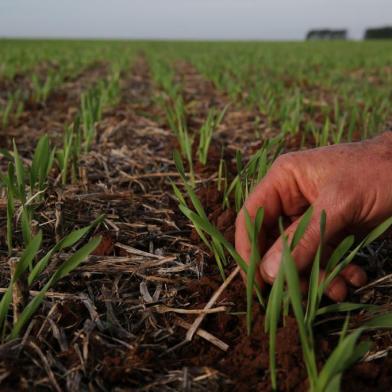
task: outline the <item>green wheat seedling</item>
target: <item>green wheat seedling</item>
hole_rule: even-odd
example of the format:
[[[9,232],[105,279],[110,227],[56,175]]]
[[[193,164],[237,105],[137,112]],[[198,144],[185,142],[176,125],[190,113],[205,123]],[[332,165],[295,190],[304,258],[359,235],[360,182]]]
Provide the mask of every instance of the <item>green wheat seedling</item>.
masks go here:
[[[355,345],[360,333],[356,332],[346,337],[342,332],[341,346],[338,346],[320,374],[320,382],[317,370],[312,328],[315,317],[329,312],[338,311],[344,312],[368,307],[367,305],[346,303],[319,308],[321,298],[326,287],[330,282],[354,257],[361,247],[367,245],[376,238],[391,225],[391,220],[375,230],[339,264],[341,258],[353,244],[354,240],[352,236],[345,239],[336,249],[327,265],[327,272],[332,271],[327,277],[324,284],[318,285],[321,253],[323,248],[319,246],[311,274],[309,294],[306,311],[302,309],[299,281],[293,262],[286,267],[289,272],[285,276],[283,267],[272,289],[266,313],[266,329],[270,334],[270,358],[272,383],[276,389],[275,341],[281,306],[285,297],[290,298],[297,320],[300,320],[299,328],[306,366],[313,391],[322,391],[327,390],[322,386],[327,380],[330,385],[335,386],[340,373],[364,354],[368,348],[367,344]],[[212,236],[222,243],[235,260],[241,265],[241,259],[225,240],[221,233],[209,222],[201,205],[191,187],[186,188],[196,212],[191,211],[186,204],[185,199],[176,186],[175,192],[180,202],[180,209],[192,222],[198,231]],[[260,257],[256,243],[254,239],[260,228],[261,223],[257,223],[253,226],[245,211],[248,232],[252,245],[252,253],[250,265],[247,271],[248,275],[248,289],[253,286],[250,283],[254,277],[254,270]],[[311,217],[312,210],[310,208],[302,220],[294,236],[290,247],[284,254],[287,259],[289,252],[297,245],[306,229]],[[392,321],[391,317],[375,320],[373,326],[390,327]],[[247,314],[248,331],[250,331],[251,321],[251,303],[249,299],[253,293],[251,289],[247,294],[248,303]],[[343,367],[336,367],[329,370],[337,355]],[[283,293],[284,283],[285,278],[292,296]],[[321,234],[325,229],[326,217],[324,213],[321,219]],[[262,211],[255,220],[261,222]],[[209,244],[208,240],[204,237],[203,241]],[[181,159],[178,154],[175,160]]]
[[[51,259],[57,254],[62,251],[73,247],[96,226],[102,221],[103,217],[100,217],[91,224],[83,228],[73,231],[65,237],[46,253],[41,250],[42,242],[42,232],[40,232],[32,238],[18,259],[15,270],[12,275],[9,285],[0,302],[0,327],[3,339],[9,340],[17,338],[22,330],[37,310],[44,299],[45,295],[57,282],[75,269],[94,251],[101,241],[101,237],[95,237],[72,254],[64,261],[50,277],[39,292],[25,306],[18,317],[14,322],[12,326],[8,325],[7,318],[10,308],[15,288],[22,276],[27,274],[27,289],[32,288],[48,265]],[[37,257],[45,253],[35,264],[33,264]]]
[[[337,125],[336,127],[332,132],[332,139],[334,144],[336,144],[340,143],[343,139],[346,123],[346,115],[344,115],[337,121]]]
[[[103,106],[103,102],[102,95],[99,89],[95,88],[81,95],[81,105],[80,116],[81,120],[83,141],[84,151],[88,152],[92,144],[95,139],[96,133],[96,123],[101,120]]]
[[[245,208],[244,212],[249,241],[251,245],[251,253],[248,267],[246,276],[247,276],[246,286],[247,308],[247,330],[249,336],[251,334],[251,330],[253,315],[252,316],[253,305],[253,300],[255,281],[256,271],[259,263],[261,259],[259,248],[259,243],[258,239],[259,235],[262,225],[264,217],[264,211],[261,207],[257,212],[253,222],[248,212]]]
[[[53,165],[56,150],[55,148],[51,148],[48,136],[45,135],[39,139],[39,140],[34,153],[30,170],[30,191],[32,195],[36,192],[42,192],[46,189],[48,181],[48,177]]]
[[[24,166],[15,143],[14,141],[14,147],[13,154],[14,162],[9,166],[8,175],[6,181],[9,193],[14,200],[17,199],[20,204],[20,208],[21,226],[23,238],[25,244],[29,243],[31,239],[32,213],[32,208],[29,202],[27,190],[27,185],[26,174]]]
[[[166,114],[166,119],[169,126],[176,138],[180,147],[181,154],[188,164],[191,181],[194,185],[195,180],[193,168],[192,149],[194,138],[190,135],[187,124],[187,116],[185,103],[181,91],[181,84],[174,82],[175,74],[171,66],[159,58],[151,58],[150,63],[153,77],[158,87],[162,92],[157,96],[156,101]],[[211,116],[209,125],[211,125],[212,115]],[[210,130],[206,128],[205,131],[207,132]]]
[[[162,101],[165,106],[166,116],[169,126],[173,132],[176,137],[180,147],[181,155],[185,158],[188,163],[191,181],[194,185],[195,177],[194,179],[193,162],[192,155],[193,137],[189,134],[187,125],[186,116],[186,111],[185,104],[181,95],[178,95],[174,101],[166,102]]]
[[[224,195],[223,204],[226,208],[230,205],[229,200],[231,194],[234,194],[234,202],[236,211],[239,211],[248,195],[266,174],[272,163],[278,155],[281,149],[281,137],[280,137],[266,141],[262,147],[254,154],[251,157],[245,167],[243,164],[242,153],[238,150],[236,156],[237,170],[237,174],[228,187]],[[268,156],[274,146],[276,148],[271,159]]]
[[[163,60],[159,58],[151,58],[149,63],[151,68],[153,78],[158,88],[162,90],[165,94],[173,100],[180,95],[181,86],[177,83],[174,83],[175,73],[171,66]]]
[[[185,173],[185,169],[183,165],[181,157],[177,150],[174,153],[174,162],[184,184],[187,193],[196,211],[201,219],[209,222],[208,218],[202,205],[191,185],[190,185]],[[223,280],[225,279],[224,267],[227,265],[226,257],[221,244],[217,241],[214,238],[210,244],[203,232],[199,227],[200,226],[195,225],[195,229],[200,237],[206,245],[211,251],[214,255],[221,275]],[[187,204],[183,195],[176,185],[172,182],[173,189],[176,196],[180,204],[180,208],[188,209]]]
[[[100,82],[96,87],[97,90],[101,96],[101,103],[102,107],[110,106],[114,106],[118,102],[120,94],[120,68],[113,66],[111,73],[107,79]]]
[[[200,237],[213,254],[222,277],[222,279],[225,279],[224,267],[228,264],[225,251],[232,257],[237,264],[247,275],[249,285],[247,287],[247,327],[250,334],[252,319],[253,291],[256,293],[259,303],[264,307],[264,300],[261,294],[261,291],[255,279],[256,266],[259,260],[257,237],[254,233],[259,232],[263,219],[263,210],[257,211],[255,222],[247,218],[247,226],[250,238],[252,249],[252,257],[249,267],[237,252],[234,247],[214,225],[209,220],[204,209],[193,188],[186,177],[180,154],[175,150],[174,157],[174,161],[183,182],[186,192],[194,210],[188,207],[185,197],[176,185],[172,183],[174,193],[179,202],[179,207],[182,213],[191,221]]]
[[[57,150],[56,156],[61,175],[61,181],[62,185],[67,185],[70,176],[72,184],[76,181],[77,177],[77,169],[80,159],[82,152],[82,145],[83,143],[79,117],[77,117],[72,125],[66,126],[63,138],[63,147]]]
[[[281,128],[284,134],[294,134],[298,133],[300,129],[300,125],[302,118],[302,105],[303,99],[301,93],[298,91],[296,91],[294,96],[289,98],[282,102],[281,108],[281,112],[279,118],[284,120]]]
[[[10,117],[15,104],[14,105],[14,100],[10,97],[7,102],[5,106],[2,108],[1,109],[1,121],[3,129],[4,129],[8,126]]]
[[[327,146],[329,143],[329,138],[331,130],[331,124],[328,116],[326,119],[320,135],[319,144],[319,146]]]
[[[25,245],[25,249],[17,261],[15,269],[12,274],[10,285],[0,301],[0,329],[4,338],[9,331],[8,338],[12,339],[17,337],[22,329],[42,302],[47,291],[60,279],[77,267],[96,247],[101,242],[99,238],[94,239],[81,248],[65,261],[51,277],[40,291],[23,310],[11,329],[7,325],[7,316],[13,295],[14,285],[22,284],[22,275],[28,274],[27,285],[31,287],[48,264],[53,255],[65,249],[73,247],[76,243],[94,227],[101,222],[102,216],[85,228],[74,231],[64,238],[40,259],[36,261],[39,255],[42,241],[42,233],[34,234],[32,229],[33,209],[32,202],[38,199],[45,190],[49,173],[53,163],[55,150],[51,149],[48,138],[44,135],[38,143],[33,156],[31,167],[25,167],[15,144],[9,165],[7,175],[1,178],[6,187],[7,201],[7,210],[6,239],[9,257],[13,255],[14,243],[13,235],[17,227],[17,220],[14,215],[20,216],[20,222],[22,234]]]
[[[373,305],[350,303],[343,303],[331,305],[320,308],[321,299],[325,290],[334,278],[350,263],[361,248],[368,245],[377,238],[392,225],[392,217],[387,220],[375,229],[351,251],[354,241],[353,236],[347,237],[340,243],[331,256],[326,267],[326,278],[320,284],[320,263],[324,233],[326,224],[326,216],[323,211],[320,220],[320,232],[321,240],[312,267],[309,283],[309,289],[305,308],[303,307],[298,272],[291,253],[301,239],[311,219],[312,209],[308,209],[301,220],[290,244],[284,234],[282,222],[280,225],[282,234],[283,250],[281,267],[270,294],[267,306],[265,322],[265,329],[269,334],[269,349],[271,382],[273,389],[277,390],[276,363],[275,354],[277,330],[284,302],[284,298],[288,298],[297,322],[303,353],[303,357],[309,378],[310,390],[315,392],[334,391],[340,389],[340,380],[343,372],[366,353],[370,347],[368,342],[357,343],[359,337],[365,329],[374,328],[392,328],[392,315],[388,314],[374,317],[360,328],[347,335],[347,322],[343,327],[338,344],[319,372],[316,362],[315,343],[313,335],[313,326],[317,317],[332,312],[346,312],[366,308],[375,312],[377,307]]]
[[[166,102],[165,111],[166,109],[166,116],[169,126],[172,130],[176,137],[179,143],[181,152],[184,158],[188,158],[189,151],[191,146],[189,146],[190,139],[187,128],[186,111],[185,104],[181,95],[178,95],[175,99],[173,103],[169,102]]]
[[[14,192],[15,194],[14,179],[14,169],[11,162],[8,167],[8,172],[6,176],[3,181],[6,185],[7,207],[6,220],[7,218],[6,225],[6,239],[8,252],[8,256],[11,256],[13,249],[13,239],[14,223],[15,201],[15,197]]]
[[[50,93],[60,84],[62,79],[60,73],[50,73],[43,82],[42,82],[36,74],[32,75],[31,81],[32,87],[32,97],[35,102],[44,103],[46,102],[48,98]]]
[[[219,126],[222,121],[227,110],[228,106],[226,106],[220,113],[215,109],[209,110],[207,117],[205,121],[200,129],[200,135],[199,144],[197,152],[198,158],[202,165],[206,165],[207,161],[209,148],[212,138],[214,132]]]
[[[118,102],[120,94],[120,72],[119,70],[115,70],[110,77],[107,82],[105,90],[106,92],[106,97],[104,100],[104,105],[107,106],[114,106]]]
[[[24,99],[21,90],[17,90],[14,92],[10,93],[7,99],[5,106],[0,108],[0,115],[2,128],[6,128],[9,124],[11,117],[17,121],[23,111],[24,107]]]
[[[64,133],[63,140],[63,148],[58,150],[56,156],[61,175],[61,179],[62,185],[66,185],[67,183],[69,171],[72,155],[72,150],[74,137],[73,128],[72,126],[67,126]]]
[[[221,158],[219,164],[218,171],[217,188],[220,193],[222,191],[225,196],[227,194],[228,180],[227,167],[226,162],[223,158]]]
[[[356,130],[358,123],[359,112],[357,107],[355,105],[351,110],[351,114],[349,119],[348,128],[348,134],[347,138],[349,142],[352,142],[353,140],[353,135],[355,130]]]
[[[81,134],[81,141],[85,153],[88,152],[96,137],[96,125],[101,120],[103,109],[107,107],[115,105],[118,102],[120,94],[120,70],[118,67],[114,67],[110,76],[105,80],[100,82],[81,96],[80,116]]]
[[[338,129],[334,131],[330,121],[328,117],[327,117],[321,129],[319,129],[313,121],[309,122],[306,126],[306,130],[312,134],[313,139],[316,147],[328,146],[330,137],[332,137],[332,142],[340,142],[343,135],[344,127],[344,122],[340,122]]]
[[[42,196],[47,186],[48,176],[53,164],[54,158],[55,150],[50,147],[49,141],[47,136],[43,136],[39,141],[33,155],[31,167],[25,166],[20,156],[15,141],[13,152],[11,156],[11,161],[8,166],[7,174],[2,181],[6,184],[7,200],[7,229],[8,249],[10,254],[12,250],[12,240],[13,232],[16,228],[15,223],[16,221],[15,216],[20,217],[20,221],[22,233],[25,244],[30,242],[32,235],[33,203],[42,200]],[[18,208],[15,207],[18,203]]]

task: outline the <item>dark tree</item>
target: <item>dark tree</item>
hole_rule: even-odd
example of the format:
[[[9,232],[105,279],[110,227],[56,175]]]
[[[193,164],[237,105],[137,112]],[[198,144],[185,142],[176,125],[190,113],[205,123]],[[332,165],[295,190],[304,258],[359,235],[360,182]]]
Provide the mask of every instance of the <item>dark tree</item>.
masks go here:
[[[388,26],[384,26],[386,27],[376,28],[371,28],[366,30],[365,34],[364,39],[391,39],[392,37],[392,27]]]
[[[311,30],[307,33],[306,38],[308,40],[343,40],[347,39],[347,30],[339,30],[323,29],[320,29],[316,30]]]

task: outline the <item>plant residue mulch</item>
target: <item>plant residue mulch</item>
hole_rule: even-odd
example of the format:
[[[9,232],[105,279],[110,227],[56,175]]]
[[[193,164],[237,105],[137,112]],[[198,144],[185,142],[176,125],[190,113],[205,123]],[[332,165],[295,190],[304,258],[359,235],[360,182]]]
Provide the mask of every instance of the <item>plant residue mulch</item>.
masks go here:
[[[117,105],[106,110],[98,126],[98,139],[80,164],[81,182],[64,188],[52,183],[45,205],[38,210],[38,222],[49,245],[76,227],[88,224],[102,212],[107,215],[98,232],[104,237],[101,245],[77,270],[54,287],[21,339],[0,346],[0,381],[3,390],[78,390],[214,391],[227,390],[250,391],[269,391],[268,337],[264,332],[264,312],[256,306],[252,336],[247,336],[244,313],[246,308],[244,285],[238,276],[214,304],[224,310],[206,316],[201,326],[202,333],[189,342],[184,341],[187,331],[197,315],[191,312],[202,309],[222,282],[214,261],[179,210],[169,181],[181,184],[171,158],[177,144],[153,98],[157,93],[145,57],[139,56],[121,81],[121,95]],[[257,135],[268,138],[279,132],[260,120],[261,113],[232,105],[214,137],[209,166],[196,166],[198,193],[211,219],[229,240],[233,239],[235,215],[233,210],[222,210],[222,195],[215,187],[216,172],[221,156],[228,162],[229,176],[235,175],[235,150],[240,147],[246,157],[263,143]],[[76,114],[80,94],[108,72],[106,64],[96,64],[56,91],[43,107],[27,107],[17,124],[12,124],[1,143],[7,147],[14,137],[24,157],[28,158],[39,135],[46,132],[57,137]],[[344,375],[343,389],[349,391],[391,390],[392,382],[391,349],[392,341],[390,332],[368,334],[375,342],[372,359],[356,365]],[[210,106],[224,108],[229,99],[187,62],[179,62],[174,65],[190,115],[189,126],[191,130],[199,128]],[[306,374],[295,320],[289,315],[278,330],[277,349],[278,383],[283,391],[307,391]],[[371,259],[369,272],[373,279],[390,273],[387,263],[391,240],[385,238],[363,258]],[[321,365],[336,343],[336,323],[342,318],[336,317],[316,329],[317,349]],[[390,282],[381,282],[353,295],[353,300],[390,305]],[[7,287],[9,276],[3,236],[5,224],[5,205],[0,203],[1,287]],[[229,348],[226,352],[212,343],[214,337]],[[48,274],[55,269],[60,257],[49,269]],[[288,149],[297,148],[295,140]]]

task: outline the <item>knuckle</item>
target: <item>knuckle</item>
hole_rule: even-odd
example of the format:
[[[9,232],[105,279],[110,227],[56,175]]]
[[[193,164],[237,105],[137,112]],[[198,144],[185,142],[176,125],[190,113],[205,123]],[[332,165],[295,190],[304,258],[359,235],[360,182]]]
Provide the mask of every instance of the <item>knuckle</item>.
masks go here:
[[[285,170],[291,169],[295,167],[297,163],[298,159],[298,153],[294,152],[290,152],[281,155],[275,160],[272,166],[272,169]]]
[[[326,205],[335,219],[337,219],[342,222],[346,221],[350,219],[350,212],[354,211],[357,202],[355,188],[354,184],[345,183],[341,183],[329,190],[326,194]]]

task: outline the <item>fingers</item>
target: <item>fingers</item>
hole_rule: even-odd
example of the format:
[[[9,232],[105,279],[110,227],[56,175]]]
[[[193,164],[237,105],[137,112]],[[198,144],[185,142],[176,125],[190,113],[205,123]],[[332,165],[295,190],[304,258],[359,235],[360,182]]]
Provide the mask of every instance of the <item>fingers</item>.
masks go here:
[[[283,244],[281,238],[275,239],[273,231],[280,216],[285,216],[293,221],[285,231],[290,243],[300,221],[300,216],[309,204],[313,204],[313,215],[306,231],[292,253],[293,257],[300,272],[307,270],[313,262],[320,240],[320,216],[322,211],[326,211],[327,221],[324,239],[325,243],[337,238],[352,223],[354,218],[352,205],[349,198],[342,197],[341,186],[332,185],[327,188],[313,190],[313,182],[303,184],[303,178],[295,175],[298,162],[295,158],[282,156],[283,159],[278,159],[264,178],[256,187],[246,201],[236,220],[235,245],[237,251],[247,264],[249,261],[251,249],[245,222],[244,209],[248,211],[250,217],[254,218],[259,208],[264,207],[264,220],[260,237],[260,251],[263,256],[256,275],[257,282],[263,287],[263,280],[272,284],[278,273],[281,261]],[[335,278],[326,290],[326,295],[335,301],[343,301],[347,294],[347,284],[358,287],[366,283],[366,274],[359,266],[350,265],[342,271],[341,275]]]
[[[325,293],[332,301],[337,302],[341,302],[346,298],[348,290],[347,285],[345,281],[341,276],[337,276],[331,281],[330,285],[326,288]],[[320,274],[320,281],[323,281],[325,278],[325,271],[321,269]]]
[[[295,180],[295,176],[290,174],[289,165],[285,164],[286,159],[278,159],[264,178],[255,188],[253,192],[248,197],[244,205],[251,218],[254,218],[259,208],[264,207],[264,219],[260,241],[260,251],[262,255],[265,250],[265,235],[262,234],[270,227],[274,226],[281,215],[294,215],[303,212],[304,208],[308,203],[303,196],[298,187]],[[236,223],[235,242],[236,250],[244,260],[248,263],[251,250],[245,222],[244,212],[241,210],[237,217]]]
[[[341,273],[341,275],[347,283],[355,287],[359,287],[364,286],[367,282],[367,275],[363,268],[362,268],[355,264],[349,264]]]
[[[265,210],[264,221],[264,225],[267,220],[273,220],[275,215],[277,220],[281,214],[280,201],[274,182],[267,181],[267,178],[258,185],[263,187],[265,194],[260,200],[252,193],[247,200],[244,206],[247,210],[251,218],[254,218],[259,208],[263,206]],[[245,217],[243,209],[239,213],[236,220],[235,241],[235,246],[237,251],[244,260],[248,263],[250,256],[251,248],[246,227]],[[263,252],[264,244],[260,240],[260,251]],[[268,200],[265,196],[269,196]]]
[[[320,219],[322,210],[326,210],[327,214],[327,221],[324,238],[325,242],[334,237],[338,232],[342,230],[345,224],[344,220],[336,208],[329,208],[322,200],[314,202],[314,211],[307,229],[296,247],[293,251],[292,254],[299,271],[303,271],[309,267],[313,261],[320,242]],[[276,277],[280,267],[283,244],[281,238],[278,238],[265,255],[262,260],[260,267],[260,273],[263,279],[270,283],[272,283]],[[289,226],[285,231],[289,241],[289,244],[298,226],[300,219],[298,219]]]
[[[367,274],[362,268],[355,264],[349,264],[341,273],[340,275],[333,279],[329,286],[325,291],[325,295],[327,295],[332,301],[337,302],[341,302],[345,300],[347,296],[348,292],[348,285],[355,287],[360,287],[366,284],[367,280]],[[309,287],[309,283],[307,277],[302,276],[300,280],[300,289],[302,294],[306,295]],[[265,285],[260,275],[256,275],[256,280],[259,284],[262,289]],[[320,281],[325,280],[325,271],[320,269]],[[246,275],[242,272],[244,280]]]
[[[340,274],[339,279],[332,282],[332,287],[330,286],[327,290],[325,294],[331,299],[336,302],[340,302],[345,299],[347,291],[347,286],[351,286],[356,288],[364,286],[367,282],[367,275],[364,269],[357,265],[352,263],[345,267]],[[324,247],[322,265],[326,264],[337,245],[337,241],[330,241],[335,245],[326,244]]]
[[[346,298],[348,291],[348,285],[355,287],[360,287],[366,284],[367,280],[367,276],[365,271],[362,268],[355,264],[349,264],[341,273],[341,274],[332,280],[332,281],[325,291],[325,294],[332,300],[336,302],[342,302]],[[325,277],[325,271],[320,271],[320,280],[323,280]]]

